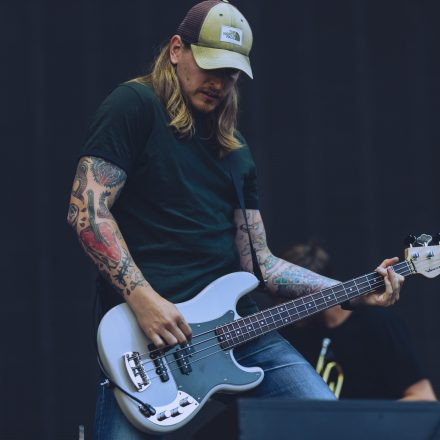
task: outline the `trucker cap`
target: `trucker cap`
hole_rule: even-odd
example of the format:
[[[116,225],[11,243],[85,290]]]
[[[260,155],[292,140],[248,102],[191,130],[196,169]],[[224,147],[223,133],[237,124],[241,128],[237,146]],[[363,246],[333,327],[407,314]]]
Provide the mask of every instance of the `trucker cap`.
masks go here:
[[[246,19],[237,9],[226,0],[208,0],[197,4],[191,8],[178,28],[177,33],[185,42],[190,44],[193,55],[198,66],[203,69],[234,68],[245,72],[249,77],[253,78],[249,57],[253,39],[251,29]]]

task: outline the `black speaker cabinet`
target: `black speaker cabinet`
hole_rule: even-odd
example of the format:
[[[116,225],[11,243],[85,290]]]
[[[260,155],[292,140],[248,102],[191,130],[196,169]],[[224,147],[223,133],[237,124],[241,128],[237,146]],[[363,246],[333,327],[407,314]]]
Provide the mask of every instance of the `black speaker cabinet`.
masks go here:
[[[256,440],[260,439],[271,440],[334,440],[440,440],[440,403],[379,401],[356,401],[346,400],[332,402],[326,401],[301,401],[270,399],[240,399],[238,403],[239,435],[240,440]]]

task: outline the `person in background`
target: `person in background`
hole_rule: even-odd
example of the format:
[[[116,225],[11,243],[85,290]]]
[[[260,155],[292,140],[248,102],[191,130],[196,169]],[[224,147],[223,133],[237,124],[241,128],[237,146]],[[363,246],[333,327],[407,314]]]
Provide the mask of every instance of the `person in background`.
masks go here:
[[[316,365],[317,372],[323,377],[337,397],[357,399],[393,399],[434,401],[436,396],[411,342],[409,333],[404,323],[395,312],[389,309],[370,307],[359,307],[352,311],[342,309],[339,305],[324,311],[293,326],[286,327],[281,330],[282,335],[298,349],[312,365]],[[289,248],[281,257],[285,260],[327,277],[334,278],[328,255],[324,250],[313,244],[298,244]]]

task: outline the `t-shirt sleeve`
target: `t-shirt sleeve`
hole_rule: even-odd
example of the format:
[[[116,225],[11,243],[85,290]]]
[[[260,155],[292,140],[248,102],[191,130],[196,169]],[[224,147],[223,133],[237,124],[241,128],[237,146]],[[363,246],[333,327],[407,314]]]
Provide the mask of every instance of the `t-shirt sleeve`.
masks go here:
[[[138,154],[147,142],[152,125],[153,111],[130,85],[120,85],[103,101],[94,116],[89,127],[84,145],[80,152],[80,156],[95,156],[109,161],[120,167],[129,175]]]
[[[384,352],[388,358],[383,364],[384,372],[387,382],[394,391],[396,395],[402,396],[404,391],[413,384],[426,377],[418,357],[414,349],[409,332],[404,322],[393,312],[386,317],[382,324],[383,326],[382,337],[384,341]]]
[[[243,191],[245,207],[247,209],[252,209],[259,210],[259,200],[256,167],[250,150],[244,137],[237,130],[236,136],[243,145],[239,151],[242,162],[243,170]],[[237,209],[241,206],[237,205]]]

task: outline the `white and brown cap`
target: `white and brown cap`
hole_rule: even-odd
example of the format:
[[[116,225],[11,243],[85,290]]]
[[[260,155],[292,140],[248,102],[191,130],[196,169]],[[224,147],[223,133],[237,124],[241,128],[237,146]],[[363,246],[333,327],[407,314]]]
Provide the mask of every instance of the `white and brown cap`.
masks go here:
[[[195,61],[200,68],[205,69],[234,68],[245,72],[249,77],[253,78],[249,57],[253,39],[251,29],[247,21],[237,8],[225,0],[208,0],[197,4],[189,10],[186,16],[178,28],[177,33],[185,42],[190,44]]]

